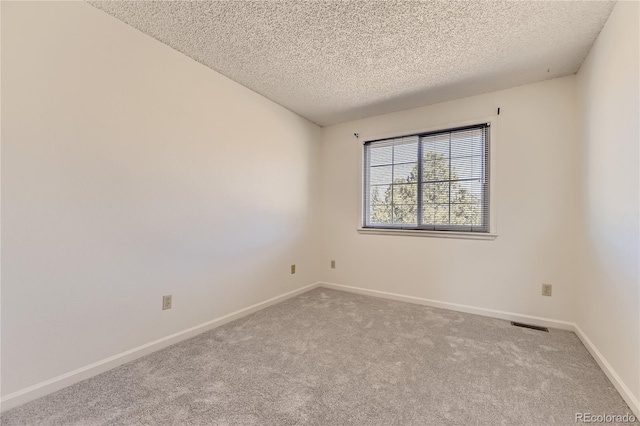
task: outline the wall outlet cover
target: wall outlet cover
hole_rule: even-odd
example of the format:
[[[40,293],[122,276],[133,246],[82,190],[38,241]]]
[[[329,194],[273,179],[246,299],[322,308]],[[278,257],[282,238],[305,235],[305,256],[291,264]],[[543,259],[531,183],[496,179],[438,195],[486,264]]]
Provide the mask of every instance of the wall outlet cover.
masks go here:
[[[165,295],[164,297],[163,295],[162,310],[172,309],[172,295]]]

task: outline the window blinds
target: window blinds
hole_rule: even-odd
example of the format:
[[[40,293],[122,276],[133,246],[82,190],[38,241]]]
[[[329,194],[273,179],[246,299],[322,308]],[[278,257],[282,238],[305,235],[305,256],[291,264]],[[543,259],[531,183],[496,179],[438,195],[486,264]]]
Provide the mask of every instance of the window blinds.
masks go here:
[[[480,125],[367,142],[364,146],[364,209],[363,226],[370,228],[390,228],[477,232],[489,232],[489,124]]]

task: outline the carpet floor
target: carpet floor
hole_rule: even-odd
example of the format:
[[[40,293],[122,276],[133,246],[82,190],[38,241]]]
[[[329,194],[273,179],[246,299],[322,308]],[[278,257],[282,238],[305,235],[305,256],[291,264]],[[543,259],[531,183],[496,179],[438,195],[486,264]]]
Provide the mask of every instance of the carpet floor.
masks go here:
[[[119,367],[2,414],[1,425],[439,425],[575,425],[575,413],[623,415],[631,411],[574,333],[550,328],[549,333],[514,327],[508,321],[319,288]]]

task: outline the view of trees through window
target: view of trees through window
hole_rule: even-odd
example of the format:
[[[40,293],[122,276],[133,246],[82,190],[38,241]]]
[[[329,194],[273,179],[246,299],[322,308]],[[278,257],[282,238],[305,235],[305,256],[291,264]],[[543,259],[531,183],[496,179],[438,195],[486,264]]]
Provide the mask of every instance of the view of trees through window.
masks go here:
[[[426,226],[458,228],[456,227],[486,227],[484,195],[486,191],[486,161],[484,129],[475,128],[455,134],[450,132],[423,137],[416,136],[388,141],[369,147],[368,157],[368,223],[374,226],[395,225],[411,227]],[[422,185],[422,204],[419,212],[418,185]],[[418,156],[422,157],[421,177],[419,175]]]

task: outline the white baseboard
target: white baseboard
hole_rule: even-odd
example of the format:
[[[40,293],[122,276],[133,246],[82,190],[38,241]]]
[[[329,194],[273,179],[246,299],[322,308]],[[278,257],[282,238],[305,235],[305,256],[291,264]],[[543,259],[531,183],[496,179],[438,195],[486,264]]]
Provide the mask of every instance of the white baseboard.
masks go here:
[[[400,301],[474,314],[495,318],[532,324],[540,326],[556,328],[572,331],[576,334],[593,357],[637,418],[640,418],[640,404],[619,376],[596,347],[576,323],[508,312],[433,300],[387,292],[332,283],[322,282],[318,286],[332,289]]]
[[[636,418],[640,418],[640,401],[636,398],[597,348],[580,327],[576,324],[574,324],[576,334],[609,379],[633,412]]]
[[[534,316],[477,307],[416,297],[381,291],[343,285],[333,283],[321,282],[319,286],[329,288],[366,295],[417,304],[433,307],[468,313],[512,321],[523,322],[539,326],[556,328],[573,331],[574,329],[574,323]]]
[[[286,293],[171,335],[137,347],[78,369],[4,396],[0,402],[1,411],[5,411],[107,371],[118,366],[225,324],[318,287],[322,287],[377,297],[468,313],[506,320],[524,322],[541,326],[557,328],[574,331],[636,416],[640,419],[640,404],[612,367],[578,325],[574,323],[533,316],[428,299],[326,282],[319,282]]]
[[[187,329],[134,348],[75,370],[17,391],[2,397],[0,404],[0,410],[5,411],[41,397],[94,376],[141,357],[197,335],[275,304],[296,296],[317,287],[320,283],[314,283],[242,309]]]

